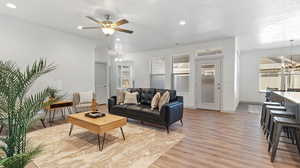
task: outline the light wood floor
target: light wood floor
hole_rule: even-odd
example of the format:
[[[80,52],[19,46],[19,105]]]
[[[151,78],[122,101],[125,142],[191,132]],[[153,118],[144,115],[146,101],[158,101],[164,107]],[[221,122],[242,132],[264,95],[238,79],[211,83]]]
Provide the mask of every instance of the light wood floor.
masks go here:
[[[267,142],[259,126],[259,115],[257,114],[242,112],[233,113],[231,114],[212,111],[184,109],[184,125],[182,128],[179,123],[175,123],[170,129],[174,131],[175,130],[185,134],[185,138],[163,155],[155,162],[149,168],[213,168],[217,167],[226,168],[300,168],[300,155],[297,153],[296,146],[283,143],[280,144],[276,159],[274,163],[270,163],[270,155],[267,151]],[[43,128],[39,121],[32,131]],[[66,122],[62,120],[60,121],[55,121],[54,125],[58,125]],[[99,111],[107,111],[106,106],[101,106]]]
[[[183,140],[172,148],[155,162],[152,164],[151,168],[205,168],[213,167],[232,168],[292,168],[300,167],[300,157],[296,150],[296,146],[282,143],[278,151],[276,159],[274,163],[270,163],[270,155],[267,151],[267,142],[259,126],[259,118],[258,114],[244,113],[239,112],[231,114],[211,111],[197,110],[191,110],[185,109],[184,114],[184,126],[181,128],[176,128],[183,132],[186,136]]]

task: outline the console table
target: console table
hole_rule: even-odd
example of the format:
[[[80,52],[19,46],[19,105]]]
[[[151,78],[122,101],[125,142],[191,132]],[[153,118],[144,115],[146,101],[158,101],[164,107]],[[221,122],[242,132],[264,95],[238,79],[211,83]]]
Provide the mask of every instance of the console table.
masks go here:
[[[48,112],[49,114],[49,120],[50,126],[54,121],[55,113],[59,111],[60,111],[63,119],[65,119],[65,112],[67,109],[69,113],[72,113],[71,107],[73,106],[73,102],[71,101],[59,101],[57,102],[56,102],[52,104],[45,109],[46,111],[45,117],[46,119]]]

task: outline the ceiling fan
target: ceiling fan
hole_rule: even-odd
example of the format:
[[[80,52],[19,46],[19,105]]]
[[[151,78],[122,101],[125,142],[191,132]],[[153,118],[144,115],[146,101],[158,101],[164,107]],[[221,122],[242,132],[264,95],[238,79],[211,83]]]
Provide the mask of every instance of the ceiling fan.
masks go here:
[[[86,16],[88,19],[96,23],[97,24],[99,24],[99,26],[89,27],[80,27],[80,29],[102,29],[103,33],[107,36],[109,36],[113,34],[116,31],[132,34],[133,32],[133,31],[125,29],[119,28],[118,26],[129,23],[128,20],[124,19],[122,19],[114,23],[111,20],[111,16],[109,15],[105,15],[106,20],[104,21],[100,21],[90,16]]]

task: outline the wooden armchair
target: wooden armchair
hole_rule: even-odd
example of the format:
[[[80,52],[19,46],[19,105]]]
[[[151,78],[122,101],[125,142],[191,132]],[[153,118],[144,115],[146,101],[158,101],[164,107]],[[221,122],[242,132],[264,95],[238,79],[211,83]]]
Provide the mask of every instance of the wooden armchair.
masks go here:
[[[77,92],[73,94],[73,108],[76,113],[81,112],[87,111],[91,110],[92,106],[96,96],[95,97],[95,93],[91,91],[87,92]]]

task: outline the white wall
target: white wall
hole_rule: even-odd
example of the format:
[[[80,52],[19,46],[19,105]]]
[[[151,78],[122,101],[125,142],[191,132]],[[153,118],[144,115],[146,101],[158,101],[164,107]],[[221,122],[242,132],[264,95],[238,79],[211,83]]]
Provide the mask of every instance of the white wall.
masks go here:
[[[240,101],[247,102],[263,102],[264,100],[264,95],[263,93],[259,93],[259,65],[261,57],[272,56],[285,56],[289,54],[289,48],[274,48],[276,49],[255,50],[251,51],[247,51],[241,52],[240,59]],[[296,53],[300,53],[300,47],[298,46],[299,47],[295,47],[293,51]]]
[[[190,53],[192,55],[191,60],[191,69],[190,88],[190,92],[183,95],[186,107],[195,107],[195,54],[197,50],[205,49],[218,48],[222,48],[224,53],[223,68],[223,100],[222,111],[231,112],[235,111],[237,105],[239,100],[235,93],[236,90],[235,87],[239,87],[235,85],[236,59],[236,47],[235,38],[226,38],[228,39],[199,43],[191,44],[182,46],[178,46],[173,48],[161,49],[139,52],[131,53],[124,56],[126,60],[134,61],[135,75],[135,87],[143,87],[145,88],[150,87],[150,61],[151,57],[160,56],[165,56],[167,61],[167,67],[166,71],[167,75],[166,80],[166,88],[171,88],[171,68],[170,64],[171,56],[182,54]]]
[[[55,71],[48,74],[38,81],[34,88],[41,88],[50,85],[58,87],[58,89],[62,89],[64,93],[71,93],[75,91],[83,91],[94,90],[94,64],[95,50],[96,46],[95,41],[88,40],[71,34],[61,32],[42,26],[29,23],[12,17],[0,15],[0,60],[10,60],[16,62],[21,67],[25,67],[27,65],[40,58],[46,58],[49,63],[54,63],[58,66]]]

